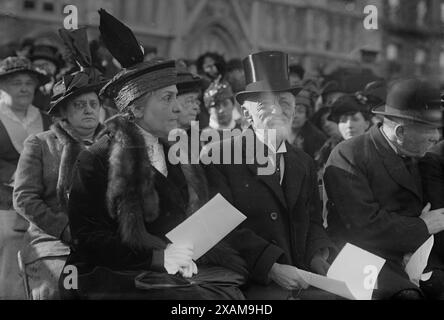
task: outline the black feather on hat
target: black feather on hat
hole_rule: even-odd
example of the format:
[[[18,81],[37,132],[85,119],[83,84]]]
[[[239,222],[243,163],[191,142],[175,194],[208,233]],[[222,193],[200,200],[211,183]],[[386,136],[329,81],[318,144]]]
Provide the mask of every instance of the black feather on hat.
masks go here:
[[[123,68],[127,68],[139,63],[143,62],[144,56],[143,48],[139,43],[130,29],[120,21],[103,9],[99,9],[100,21],[99,29],[104,43],[114,58],[117,59]]]
[[[144,62],[143,48],[139,43],[133,33],[127,26],[101,8],[99,11],[100,19],[100,24],[99,28],[103,40],[107,48],[110,52],[119,62],[123,68],[114,78],[103,87],[100,93],[101,96],[112,98],[119,110],[124,111],[134,101],[149,92],[163,88],[171,85],[175,85],[177,81],[177,73],[174,60],[164,60],[160,59]]]
[[[60,38],[61,37],[73,58],[80,65],[80,71],[65,75],[62,79],[53,86],[53,95],[51,99],[51,107],[47,114],[57,114],[59,109],[67,100],[84,93],[91,92],[98,92],[106,82],[99,71],[92,66],[92,58],[90,52],[86,31],[87,30],[83,28],[78,30],[68,31],[64,29],[59,29]]]

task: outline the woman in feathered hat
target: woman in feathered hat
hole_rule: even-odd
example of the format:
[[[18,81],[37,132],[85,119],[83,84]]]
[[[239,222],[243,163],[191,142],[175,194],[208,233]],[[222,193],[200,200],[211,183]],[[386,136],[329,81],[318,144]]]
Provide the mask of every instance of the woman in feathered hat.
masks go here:
[[[177,100],[177,71],[174,61],[154,60],[143,62],[143,51],[130,29],[105,11],[100,9],[100,33],[107,47],[124,68],[102,90],[102,94],[112,98],[121,113],[107,121],[103,136],[88,150],[80,153],[76,166],[68,207],[73,246],[67,264],[75,265],[78,270],[78,290],[68,290],[65,279],[61,279],[59,283],[67,298],[73,298],[72,293],[83,299],[203,299],[244,298],[237,287],[242,276],[225,268],[218,280],[224,282],[224,286],[208,283],[184,285],[184,279],[203,272],[203,265],[239,267],[242,272],[243,262],[233,250],[220,246],[208,253],[196,263],[192,260],[193,248],[187,244],[169,243],[165,235],[209,200],[205,176],[199,165],[180,164],[174,165],[168,161],[168,147],[167,138],[170,130],[177,128],[180,106]],[[146,290],[136,288],[136,276],[144,273],[146,277],[137,282]],[[156,284],[163,289],[146,289]],[[178,282],[182,288],[168,288]]]
[[[72,168],[79,152],[91,144],[102,127],[98,122],[100,105],[98,92],[105,83],[99,72],[91,67],[91,60],[85,28],[70,32],[61,29],[60,34],[82,70],[65,76],[54,87],[49,114],[59,119],[48,131],[31,136],[26,140],[18,165],[14,190],[14,206],[18,213],[30,222],[21,253],[24,275],[27,285],[27,294],[29,299],[59,299],[58,280],[67,257],[70,251],[68,244],[71,240],[66,207],[71,182]]]

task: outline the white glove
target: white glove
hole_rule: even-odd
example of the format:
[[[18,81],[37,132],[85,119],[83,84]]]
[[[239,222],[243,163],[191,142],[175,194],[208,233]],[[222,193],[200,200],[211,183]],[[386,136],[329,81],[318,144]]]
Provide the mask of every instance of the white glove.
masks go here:
[[[193,275],[198,273],[198,270],[196,265],[194,261],[190,261],[192,262],[186,267],[182,267],[179,271],[180,274],[185,278],[191,278]]]
[[[164,267],[169,274],[176,274],[182,268],[188,268],[192,262],[193,250],[193,245],[187,245],[169,244],[164,251]]]

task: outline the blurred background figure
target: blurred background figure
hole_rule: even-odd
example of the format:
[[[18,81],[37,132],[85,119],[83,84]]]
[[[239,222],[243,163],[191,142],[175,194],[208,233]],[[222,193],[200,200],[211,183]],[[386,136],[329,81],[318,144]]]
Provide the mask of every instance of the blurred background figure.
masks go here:
[[[314,108],[314,102],[311,98],[311,94],[308,90],[304,89],[295,97],[295,112],[292,124],[292,129],[288,141],[295,146],[303,150],[313,158],[327,140],[327,136],[310,121]]]
[[[191,125],[191,121],[195,121],[200,112],[201,98],[200,100],[201,92],[201,78],[195,74],[188,72],[185,65],[177,65],[178,73],[178,78],[176,86],[178,91],[177,98],[178,101],[181,106],[182,107],[178,117],[179,128],[189,131]]]
[[[28,223],[15,212],[12,207],[12,194],[15,173],[18,161],[23,149],[23,143],[29,135],[38,133],[48,129],[51,123],[50,117],[43,113],[39,109],[32,105],[36,88],[43,85],[49,81],[49,77],[34,68],[29,60],[23,57],[8,57],[0,62],[0,299],[24,299],[24,289],[19,272],[17,253],[22,243],[24,231],[28,228]]]
[[[332,111],[329,116],[329,120],[330,120],[338,124],[338,129],[343,140],[347,140],[354,137],[364,134],[369,128],[371,124],[371,115],[366,106],[359,103],[354,95],[346,95],[334,101],[336,102],[331,107]]]
[[[57,80],[57,77],[60,71],[65,65],[62,55],[57,47],[47,44],[34,44],[31,49],[28,56],[35,68],[40,70],[50,78],[49,82],[42,86],[36,91],[33,103],[34,105],[45,112],[49,110],[52,92],[52,88]]]
[[[58,280],[70,250],[69,245],[71,238],[66,208],[71,184],[72,170],[78,154],[91,145],[102,126],[99,121],[100,107],[98,92],[105,83],[99,71],[93,68],[85,28],[69,33],[62,28],[60,33],[75,59],[81,67],[80,71],[64,76],[62,80],[55,84],[49,112],[58,121],[49,130],[29,137],[26,141],[18,164],[14,189],[14,206],[18,213],[31,223],[24,238],[24,243],[21,254],[28,291],[28,299],[36,300],[59,299]]]
[[[226,78],[229,84],[230,84],[233,91],[235,93],[242,91],[245,89],[245,76],[243,67],[241,59],[232,59],[227,62],[226,69],[227,73],[226,74]]]
[[[305,73],[305,69],[299,64],[293,64],[289,66],[289,73],[290,81],[292,85],[296,85],[301,83],[303,81]]]
[[[156,47],[154,46],[144,45],[144,61],[148,61],[157,57],[158,57],[158,51]]]

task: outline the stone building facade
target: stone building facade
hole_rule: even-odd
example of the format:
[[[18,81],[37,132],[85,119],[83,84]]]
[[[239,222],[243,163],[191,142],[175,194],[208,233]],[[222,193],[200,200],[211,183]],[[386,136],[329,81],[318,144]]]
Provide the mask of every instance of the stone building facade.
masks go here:
[[[104,7],[132,27],[141,43],[157,47],[160,55],[169,57],[194,59],[205,51],[216,51],[223,54],[226,58],[243,57],[251,52],[270,49],[278,49],[289,53],[293,62],[301,63],[310,73],[327,72],[338,66],[371,66],[379,75],[432,74],[437,75],[444,67],[444,54],[442,34],[444,15],[443,0],[244,0],[69,0],[0,0],[0,45],[26,37],[46,36],[55,38],[54,31],[61,26],[64,18],[63,7],[69,3],[77,6],[80,26],[88,26],[92,37],[97,37],[98,8]],[[363,23],[365,18],[364,7],[373,4],[378,10],[378,30],[366,30]],[[361,57],[361,49],[380,53],[377,59],[364,62]],[[412,17],[420,15],[424,23],[412,32],[406,32],[405,28],[411,28]],[[425,2],[425,9],[418,2]]]

